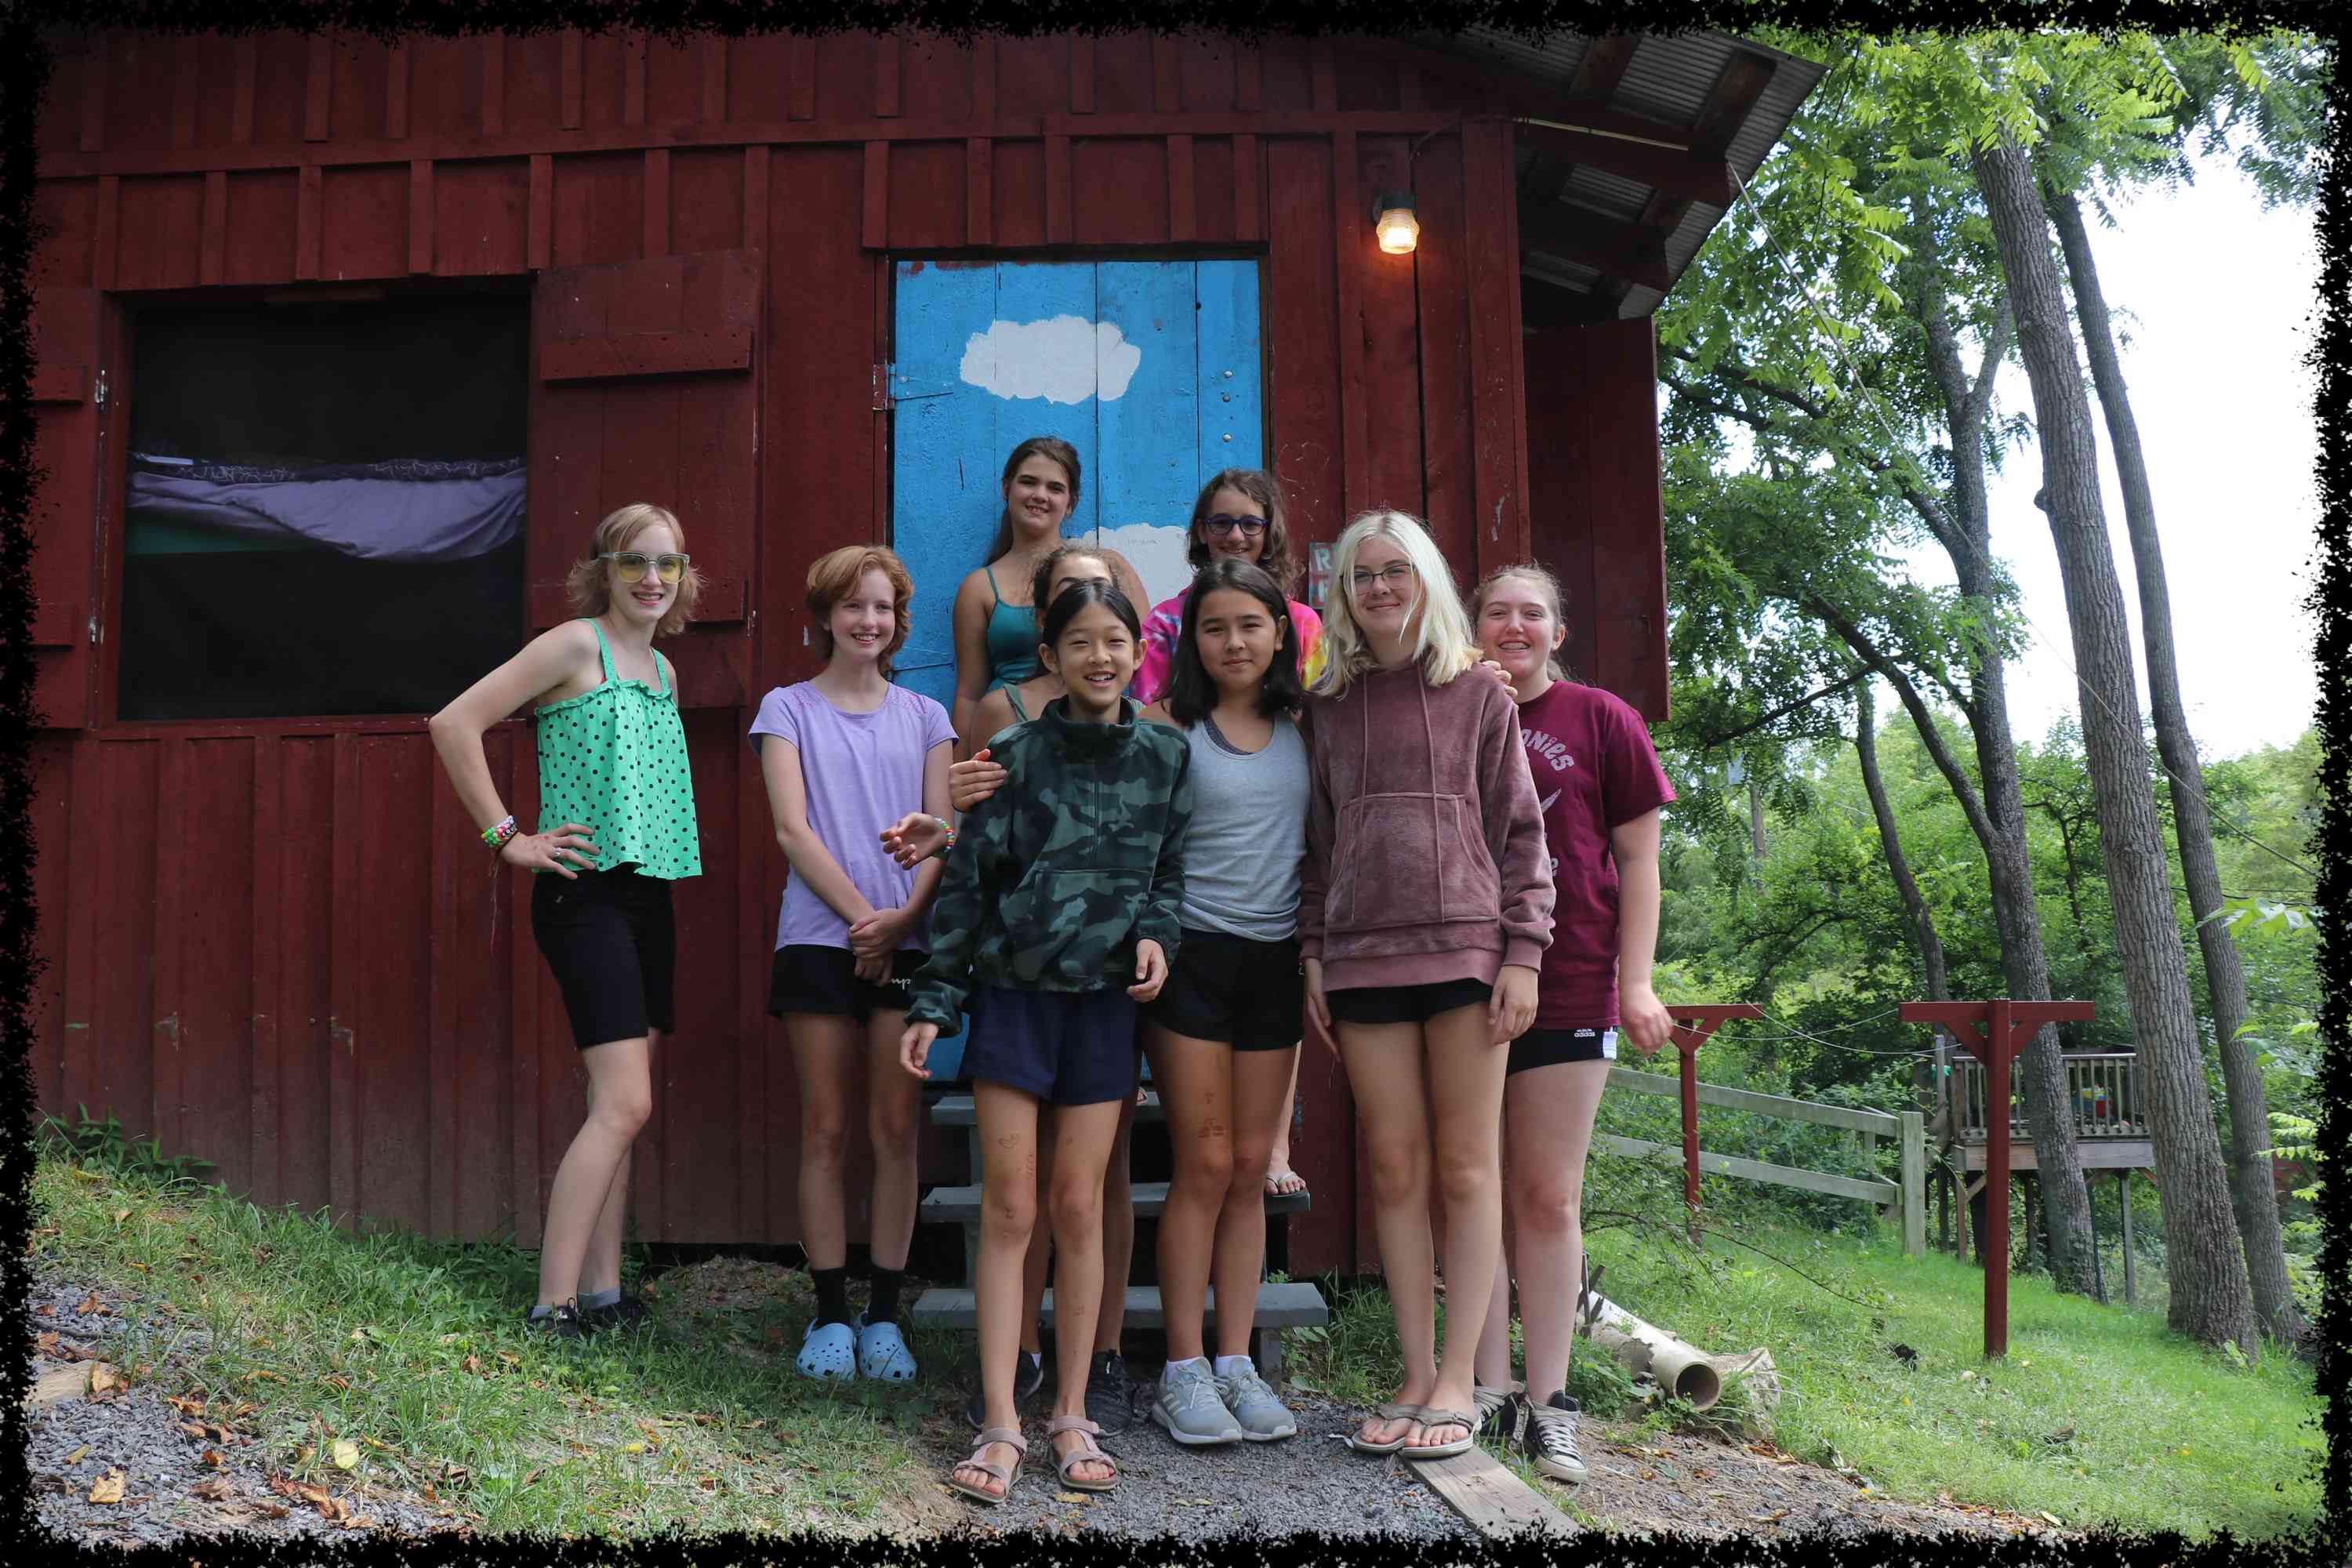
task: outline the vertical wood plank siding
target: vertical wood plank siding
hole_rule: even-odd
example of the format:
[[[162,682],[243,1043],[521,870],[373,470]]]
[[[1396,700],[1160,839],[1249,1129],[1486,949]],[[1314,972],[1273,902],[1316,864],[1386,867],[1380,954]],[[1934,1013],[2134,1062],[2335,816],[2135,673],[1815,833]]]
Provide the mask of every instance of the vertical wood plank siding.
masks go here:
[[[1508,128],[1445,121],[1474,104],[1402,46],[1148,37],[661,39],[572,32],[457,40],[283,35],[68,39],[42,135],[40,279],[122,291],[508,275],[749,259],[756,359],[740,417],[714,378],[681,377],[663,394],[575,391],[534,410],[527,547],[535,626],[562,610],[546,591],[593,519],[663,474],[696,542],[730,580],[719,610],[677,646],[707,874],[679,889],[679,1037],[658,1056],[657,1115],[636,1164],[641,1235],[667,1240],[793,1238],[795,1098],[781,1031],[764,1014],[768,944],[785,874],[744,728],[761,691],[816,671],[798,609],[807,562],[832,546],[887,535],[887,414],[873,410],[871,367],[890,358],[887,253],[1053,247],[1262,257],[1269,446],[1305,540],[1331,541],[1353,508],[1386,503],[1429,515],[1463,579],[1537,542],[1570,584],[1583,664],[1654,712],[1664,674],[1648,652],[1664,622],[1646,332],[1594,328],[1583,351],[1529,362],[1537,395],[1522,391]],[[529,879],[489,873],[433,755],[421,718],[112,724],[111,653],[62,637],[35,648],[51,724],[36,744],[41,921],[34,1073],[45,1110],[83,1105],[207,1159],[256,1202],[323,1205],[445,1237],[537,1236],[548,1180],[582,1113],[582,1085],[561,1002],[529,935]],[[1373,1259],[1344,1076],[1313,1041],[1301,1066],[1307,1122],[1294,1156],[1318,1201],[1293,1233],[1293,1268],[1357,1269]],[[581,282],[578,299],[538,300],[542,336],[700,330],[680,295]],[[1363,117],[1402,107],[1437,118],[1412,160],[1424,231],[1416,257],[1383,257],[1369,234],[1372,195],[1403,179],[1410,134]],[[43,496],[79,519],[97,509],[95,413],[86,405]],[[527,729],[501,725],[488,740],[494,778],[520,817],[536,816],[535,762]],[[961,1152],[937,1142],[928,1176],[953,1174]],[[119,507],[92,548],[120,551]],[[916,602],[942,605],[952,584],[924,584]]]

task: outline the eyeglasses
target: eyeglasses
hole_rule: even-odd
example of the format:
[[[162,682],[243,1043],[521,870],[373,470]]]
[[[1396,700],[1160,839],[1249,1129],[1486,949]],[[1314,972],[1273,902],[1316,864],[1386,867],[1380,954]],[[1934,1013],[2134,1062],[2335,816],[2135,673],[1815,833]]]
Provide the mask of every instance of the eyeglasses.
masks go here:
[[[614,563],[616,576],[623,584],[635,584],[642,579],[649,567],[656,571],[664,584],[675,584],[682,579],[691,558],[684,553],[664,553],[654,557],[635,551],[600,554],[597,559]]]
[[[1255,540],[1264,533],[1267,526],[1266,519],[1255,516],[1229,516],[1219,514],[1204,519],[1202,525],[1203,531],[1212,538],[1223,539],[1229,537],[1237,530],[1245,540]]]
[[[1353,591],[1360,595],[1369,590],[1377,583],[1394,591],[1402,591],[1412,579],[1412,570],[1409,564],[1399,561],[1376,573],[1360,569],[1351,572],[1349,580]]]

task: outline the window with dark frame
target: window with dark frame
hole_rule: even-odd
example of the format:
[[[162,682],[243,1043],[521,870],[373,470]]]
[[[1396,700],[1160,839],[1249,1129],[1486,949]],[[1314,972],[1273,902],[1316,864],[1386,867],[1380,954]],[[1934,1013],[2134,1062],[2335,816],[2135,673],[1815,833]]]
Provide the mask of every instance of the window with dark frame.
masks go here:
[[[118,714],[131,721],[421,713],[435,711],[525,640],[523,509],[529,367],[529,297],[517,292],[313,302],[141,307],[132,321],[130,448],[120,474],[124,486]]]

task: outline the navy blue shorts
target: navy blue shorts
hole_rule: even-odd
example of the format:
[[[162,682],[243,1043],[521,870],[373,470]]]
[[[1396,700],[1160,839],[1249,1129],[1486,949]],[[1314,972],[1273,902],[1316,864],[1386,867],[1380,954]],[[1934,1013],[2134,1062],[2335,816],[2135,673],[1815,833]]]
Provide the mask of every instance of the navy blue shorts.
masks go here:
[[[1328,992],[1325,999],[1333,1022],[1369,1026],[1405,1023],[1421,1024],[1443,1013],[1473,1004],[1485,1005],[1492,998],[1493,987],[1474,978],[1453,981],[1394,986],[1358,987]]]
[[[1121,988],[1078,993],[1017,991],[979,984],[967,1003],[968,1031],[959,1077],[1001,1084],[1057,1106],[1082,1106],[1123,1099],[1132,1093],[1137,1079],[1136,1004]]]

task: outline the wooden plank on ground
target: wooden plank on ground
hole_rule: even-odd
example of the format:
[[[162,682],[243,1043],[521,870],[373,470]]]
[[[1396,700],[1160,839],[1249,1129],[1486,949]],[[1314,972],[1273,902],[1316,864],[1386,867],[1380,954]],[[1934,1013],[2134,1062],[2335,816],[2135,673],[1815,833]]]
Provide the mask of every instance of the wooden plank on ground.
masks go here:
[[[1564,1538],[1580,1533],[1575,1522],[1482,1447],[1474,1447],[1468,1451],[1442,1459],[1409,1461],[1412,1472],[1426,1479],[1433,1490],[1467,1522],[1486,1538],[1498,1539],[1528,1534]]]

